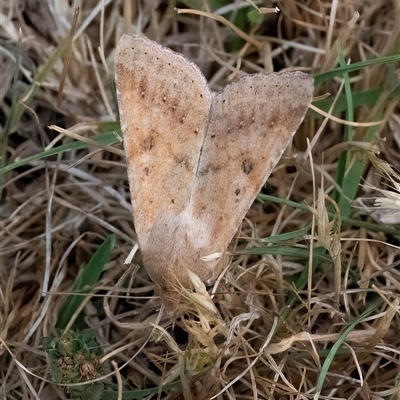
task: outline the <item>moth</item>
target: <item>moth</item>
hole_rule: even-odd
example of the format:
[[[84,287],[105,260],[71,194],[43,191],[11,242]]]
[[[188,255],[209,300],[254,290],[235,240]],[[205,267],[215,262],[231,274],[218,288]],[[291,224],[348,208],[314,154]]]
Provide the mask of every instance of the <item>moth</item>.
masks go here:
[[[245,76],[228,85],[219,95],[209,89],[206,79],[196,65],[183,56],[144,37],[124,35],[117,46],[115,64],[117,94],[135,225],[144,265],[151,279],[160,286],[165,296],[177,282],[186,287],[190,286],[189,269],[203,281],[210,283],[216,279],[223,266],[215,255],[224,253],[255,198],[278,162],[304,117],[311,102],[314,88],[312,76],[301,72],[259,73]]]

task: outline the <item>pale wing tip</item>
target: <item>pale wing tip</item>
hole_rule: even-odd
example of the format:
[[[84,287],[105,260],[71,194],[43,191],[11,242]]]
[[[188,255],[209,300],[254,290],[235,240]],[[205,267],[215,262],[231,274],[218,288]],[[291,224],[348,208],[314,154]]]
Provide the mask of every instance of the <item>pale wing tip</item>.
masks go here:
[[[127,52],[131,50],[133,46],[137,45],[139,42],[140,46],[146,42],[151,42],[150,40],[143,36],[124,34],[123,34],[119,40],[116,50],[116,58],[118,62],[118,57],[122,57]]]
[[[144,42],[155,43],[146,37],[139,35],[123,34],[119,40],[118,44],[118,48],[119,47],[123,45],[130,45],[134,43],[140,42]]]
[[[262,73],[264,72],[246,75],[226,85],[220,96],[229,91],[233,91],[237,88],[254,84],[260,86],[258,87],[264,86],[266,90],[267,90],[273,86],[287,86],[287,88],[296,88],[296,92],[300,94],[301,101],[309,100],[308,104],[311,103],[314,90],[314,79],[312,75],[299,71],[281,71],[283,72]]]

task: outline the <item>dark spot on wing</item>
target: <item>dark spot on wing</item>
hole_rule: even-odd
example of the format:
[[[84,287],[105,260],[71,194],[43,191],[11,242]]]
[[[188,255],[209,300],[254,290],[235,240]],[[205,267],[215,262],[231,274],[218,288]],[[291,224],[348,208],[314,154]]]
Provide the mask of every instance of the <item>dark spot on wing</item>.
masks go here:
[[[183,166],[187,169],[189,170],[190,168],[190,162],[189,157],[185,154],[178,154],[174,156],[174,160],[179,166]]]
[[[244,159],[242,163],[242,171],[247,175],[249,175],[253,169],[254,167],[252,161],[248,159]]]
[[[282,118],[280,114],[279,115],[279,111],[274,111],[276,112],[272,113],[271,117],[268,121],[268,126],[269,128],[273,128],[276,126],[280,126],[280,125],[282,122]]]
[[[148,136],[143,142],[143,148],[145,151],[149,151],[152,150],[155,144],[155,141],[153,136]]]
[[[142,77],[140,80],[138,88],[139,88],[139,93],[142,98],[144,98],[145,97],[148,85],[148,83],[146,79]]]
[[[199,171],[199,175],[202,176],[203,176],[209,173],[210,172],[217,172],[222,169],[221,168],[220,166],[216,165],[210,163],[200,170]]]

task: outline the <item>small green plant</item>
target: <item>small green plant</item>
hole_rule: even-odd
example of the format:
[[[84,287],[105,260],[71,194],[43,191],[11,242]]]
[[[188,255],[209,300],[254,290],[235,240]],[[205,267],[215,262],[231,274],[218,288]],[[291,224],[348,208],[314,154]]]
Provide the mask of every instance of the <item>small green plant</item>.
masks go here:
[[[85,384],[85,382],[98,378],[102,373],[103,367],[100,361],[102,355],[102,351],[98,343],[94,332],[90,330],[84,330],[79,332],[73,331],[69,331],[63,334],[59,337],[47,337],[43,339],[44,348],[48,355],[50,360],[50,374],[54,383],[64,385],[82,383],[81,385],[71,386],[64,386],[64,391],[68,394],[70,399],[84,400],[87,399],[101,399],[104,389],[101,382],[96,382]]]

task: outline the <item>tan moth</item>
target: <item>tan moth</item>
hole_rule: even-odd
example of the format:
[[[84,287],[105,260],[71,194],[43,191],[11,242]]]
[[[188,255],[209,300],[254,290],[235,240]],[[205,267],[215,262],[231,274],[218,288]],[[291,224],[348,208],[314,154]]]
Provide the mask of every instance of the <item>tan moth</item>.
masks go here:
[[[186,287],[190,285],[188,270],[194,272],[202,281],[211,282],[215,280],[224,265],[208,255],[224,253],[259,191],[276,165],[303,119],[311,102],[314,88],[312,77],[301,72],[290,72],[247,75],[226,86],[222,93],[216,94],[209,89],[205,78],[197,66],[181,55],[144,37],[124,35],[119,42],[116,53],[116,83],[135,225],[144,264],[151,278],[166,293],[176,281]]]

